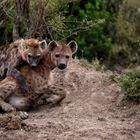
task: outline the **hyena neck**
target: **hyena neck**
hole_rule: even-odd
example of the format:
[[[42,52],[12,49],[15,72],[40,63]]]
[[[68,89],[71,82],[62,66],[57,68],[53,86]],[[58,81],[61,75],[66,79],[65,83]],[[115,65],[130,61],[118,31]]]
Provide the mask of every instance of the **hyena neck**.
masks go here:
[[[53,70],[56,66],[52,60],[51,57],[51,52],[50,54],[49,51],[44,59],[44,64],[47,69]]]

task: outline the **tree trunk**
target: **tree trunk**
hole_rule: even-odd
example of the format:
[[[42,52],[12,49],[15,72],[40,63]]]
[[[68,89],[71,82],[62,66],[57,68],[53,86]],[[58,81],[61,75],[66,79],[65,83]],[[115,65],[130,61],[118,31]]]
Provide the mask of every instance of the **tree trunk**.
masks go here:
[[[22,22],[26,23],[27,24],[26,28],[28,28],[25,30],[28,30],[29,26],[29,6],[30,0],[15,0],[14,6],[15,12],[14,22],[13,25],[14,23],[13,28],[13,40],[19,39],[20,37],[20,26]]]

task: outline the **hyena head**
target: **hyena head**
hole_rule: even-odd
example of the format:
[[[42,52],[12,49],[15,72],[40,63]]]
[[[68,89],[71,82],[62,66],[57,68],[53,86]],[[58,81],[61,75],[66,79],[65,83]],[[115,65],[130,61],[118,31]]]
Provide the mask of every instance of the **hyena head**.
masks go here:
[[[45,40],[41,41],[31,38],[33,39],[25,39],[24,41],[22,38],[19,46],[18,49],[22,59],[27,62],[30,66],[34,67],[37,66],[41,59],[42,59],[43,55],[43,49],[46,48],[47,44]]]
[[[51,54],[51,58],[52,62],[56,65],[55,66],[62,70],[66,68],[69,60],[72,56],[77,51],[78,47],[77,43],[75,41],[71,41],[67,44],[63,43],[65,42],[57,41],[51,41],[48,45],[48,49]]]

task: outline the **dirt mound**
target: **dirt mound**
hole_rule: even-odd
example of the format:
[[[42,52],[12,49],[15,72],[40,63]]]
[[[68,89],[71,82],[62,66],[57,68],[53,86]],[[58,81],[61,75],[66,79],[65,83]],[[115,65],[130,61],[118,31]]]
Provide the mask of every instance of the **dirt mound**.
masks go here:
[[[106,73],[98,72],[91,68],[82,64],[77,60],[73,60],[65,71],[60,71],[57,69],[54,70],[52,74],[52,82],[64,87],[67,91],[67,96],[61,104],[62,105],[54,107],[42,106],[36,110],[29,112],[29,118],[23,121],[17,121],[17,124],[14,124],[15,117],[13,117],[12,121],[2,121],[0,116],[0,123],[8,124],[9,122],[15,126],[19,126],[14,128],[7,126],[10,130],[6,129],[5,125],[1,125],[0,130],[0,135],[2,140],[10,140],[17,139],[21,140],[26,139],[33,140],[31,139],[42,140],[94,140],[139,140],[140,136],[140,105],[133,105],[125,106],[120,104],[120,89],[116,84],[109,81]]]

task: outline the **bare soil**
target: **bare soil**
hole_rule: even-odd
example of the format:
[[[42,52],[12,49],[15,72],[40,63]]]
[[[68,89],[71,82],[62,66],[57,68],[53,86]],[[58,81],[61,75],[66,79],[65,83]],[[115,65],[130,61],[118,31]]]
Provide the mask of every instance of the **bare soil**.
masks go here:
[[[54,70],[52,76],[52,81],[57,83],[64,87],[67,91],[67,96],[60,105],[52,107],[46,105],[39,107],[39,108],[29,112],[29,118],[25,120],[21,120],[18,114],[8,113],[10,114],[0,114],[0,140],[140,140],[140,105],[129,103],[123,104],[121,100],[122,98],[122,94],[119,88],[116,83],[109,81],[107,73],[98,72],[92,68],[80,63],[78,60],[73,60],[65,71]]]

